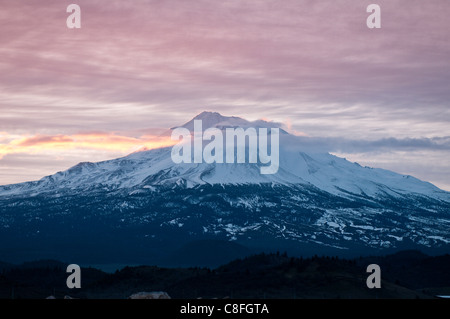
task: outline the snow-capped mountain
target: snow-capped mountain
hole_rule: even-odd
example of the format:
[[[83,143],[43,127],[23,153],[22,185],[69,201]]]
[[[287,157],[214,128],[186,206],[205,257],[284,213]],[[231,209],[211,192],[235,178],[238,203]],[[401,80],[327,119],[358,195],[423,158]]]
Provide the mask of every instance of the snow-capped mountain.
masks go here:
[[[99,251],[129,260],[142,260],[143,252],[151,252],[156,256],[169,255],[190,241],[208,239],[231,241],[255,249],[282,249],[303,253],[313,249],[351,254],[388,249],[417,247],[435,251],[448,251],[450,244],[450,194],[427,182],[385,170],[365,167],[311,147],[301,137],[293,136],[280,128],[279,142],[279,168],[276,174],[260,174],[261,163],[173,163],[171,156],[171,147],[133,153],[122,158],[95,163],[85,162],[37,181],[11,185],[0,186],[0,229],[1,251],[11,258],[25,258],[31,249],[53,257],[63,255],[69,257],[74,254],[84,259],[93,258]],[[279,124],[260,120],[251,122],[238,117],[227,117],[213,112],[203,112],[182,126],[193,132],[195,120],[202,120],[203,128],[279,128]],[[71,238],[72,251],[58,247]],[[120,251],[117,256],[112,251]]]
[[[37,181],[5,186],[0,186],[0,196],[11,195],[30,195],[58,191],[80,191],[99,186],[109,190],[128,189],[141,186],[146,187],[177,184],[189,187],[206,184],[237,185],[271,183],[286,185],[311,185],[330,193],[346,197],[375,196],[401,196],[407,194],[425,195],[431,198],[450,201],[450,194],[429,183],[421,181],[411,176],[400,175],[387,170],[364,167],[327,153],[308,150],[301,143],[301,139],[294,137],[283,130],[280,139],[280,168],[277,174],[264,175],[260,173],[259,164],[246,163],[242,164],[235,163],[231,164],[184,163],[176,164],[171,160],[171,147],[133,153],[125,157],[96,163],[82,162],[64,172],[60,172]],[[223,130],[230,127],[254,128],[267,127],[278,127],[278,124],[264,121],[250,122],[238,117],[226,117],[217,113],[203,112],[182,126],[194,131],[193,120],[202,120],[204,129],[214,127]]]

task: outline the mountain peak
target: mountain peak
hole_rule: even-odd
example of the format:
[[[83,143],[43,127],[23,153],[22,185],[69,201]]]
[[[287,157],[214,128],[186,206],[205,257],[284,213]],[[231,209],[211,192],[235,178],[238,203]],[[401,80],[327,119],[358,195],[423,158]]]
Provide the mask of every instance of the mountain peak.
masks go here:
[[[210,122],[210,124],[216,124],[227,121],[228,122],[238,121],[240,122],[244,121],[247,122],[247,121],[239,117],[231,116],[224,116],[221,114],[217,112],[205,111],[203,111],[192,119],[191,121],[196,120],[202,120],[208,122]]]
[[[201,119],[218,118],[222,119],[223,117],[224,119],[227,117],[222,116],[220,113],[216,112],[207,111],[203,111],[193,118],[194,119]]]
[[[206,128],[222,126],[227,126],[231,127],[236,126],[246,126],[250,123],[246,120],[239,117],[231,116],[224,116],[217,112],[204,111],[197,115],[189,121],[179,127],[184,127],[193,130],[193,125],[195,120],[202,120],[203,124],[203,128]]]

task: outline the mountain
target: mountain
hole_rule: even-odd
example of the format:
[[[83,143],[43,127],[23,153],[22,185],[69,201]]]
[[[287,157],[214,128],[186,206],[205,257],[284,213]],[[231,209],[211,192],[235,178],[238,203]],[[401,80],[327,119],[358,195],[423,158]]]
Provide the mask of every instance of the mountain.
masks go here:
[[[65,171],[31,182],[0,186],[0,253],[4,260],[15,261],[43,258],[50,258],[97,263],[105,262],[134,263],[148,262],[166,264],[174,260],[174,255],[191,256],[190,264],[203,264],[204,258],[193,258],[198,254],[182,252],[187,246],[191,252],[194,247],[189,243],[199,243],[198,252],[209,246],[208,253],[219,253],[230,241],[244,249],[227,248],[229,259],[241,257],[243,249],[253,251],[285,250],[297,255],[326,254],[353,256],[371,253],[375,254],[403,249],[425,249],[428,254],[450,252],[450,194],[427,182],[386,170],[364,167],[310,146],[304,138],[291,135],[276,123],[260,120],[251,122],[241,118],[223,116],[219,113],[203,112],[182,126],[193,132],[195,120],[202,120],[203,129],[214,127],[223,132],[228,128],[279,128],[279,167],[276,174],[261,174],[262,163],[174,163],[171,157],[172,147],[137,152],[121,158],[95,163],[83,162]]]

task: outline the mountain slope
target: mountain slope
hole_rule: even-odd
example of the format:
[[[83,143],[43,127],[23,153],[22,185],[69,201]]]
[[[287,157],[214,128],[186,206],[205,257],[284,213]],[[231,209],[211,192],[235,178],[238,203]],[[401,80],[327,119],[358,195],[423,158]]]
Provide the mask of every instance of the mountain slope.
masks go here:
[[[262,175],[259,170],[260,164],[239,164],[235,163],[211,164],[202,163],[176,164],[171,160],[171,147],[134,153],[122,158],[96,163],[82,162],[64,172],[60,172],[37,181],[4,186],[0,186],[0,196],[15,195],[31,195],[68,189],[83,191],[97,186],[110,190],[162,185],[182,184],[187,187],[206,184],[250,184],[273,183],[285,185],[312,185],[322,190],[342,196],[401,196],[407,194],[422,195],[450,202],[450,193],[441,190],[429,183],[421,181],[411,176],[400,175],[387,170],[364,167],[324,152],[320,153],[306,148],[297,137],[285,133],[280,135],[280,170],[274,175]],[[276,127],[274,123],[259,121],[251,122],[235,117],[224,117],[217,113],[204,112],[182,126],[193,131],[193,120],[202,120],[204,129],[211,127],[223,129],[230,127]]]
[[[171,160],[171,147],[134,153],[122,158],[96,163],[81,163],[64,172],[60,172],[37,181],[0,187],[0,241],[0,252],[13,259],[33,258],[69,258],[76,255],[81,259],[125,262],[163,261],[189,242],[208,240],[232,241],[254,250],[284,249],[299,254],[313,254],[319,251],[351,255],[404,248],[427,248],[429,253],[450,251],[450,194],[415,178],[380,169],[364,167],[333,155],[306,147],[300,138],[280,130],[280,165],[277,174],[261,175],[260,170],[261,163],[229,164],[204,163],[176,164]],[[203,120],[203,129],[214,127],[224,130],[231,127],[278,127],[276,123],[260,121],[251,122],[235,117],[225,117],[217,113],[204,112],[182,126],[193,130],[193,120]]]

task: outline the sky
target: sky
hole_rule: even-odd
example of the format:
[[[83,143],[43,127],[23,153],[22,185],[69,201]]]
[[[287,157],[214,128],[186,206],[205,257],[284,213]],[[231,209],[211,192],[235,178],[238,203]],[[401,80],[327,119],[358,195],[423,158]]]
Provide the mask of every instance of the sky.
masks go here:
[[[0,0],[0,185],[39,179],[84,161],[98,161],[124,156],[143,147],[152,148],[167,145],[171,142],[159,135],[171,127],[183,124],[202,111],[209,110],[253,120],[264,119],[283,123],[291,133],[309,137],[314,142],[326,145],[330,152],[361,164],[412,175],[450,191],[450,18],[450,2],[446,0],[336,0],[332,1],[306,0],[229,0],[225,1],[201,0],[137,0],[129,1],[107,0],[30,0],[12,1]],[[381,29],[368,29],[366,6],[375,2],[381,6]],[[66,27],[67,5],[77,3],[81,9],[81,29],[70,29]]]

